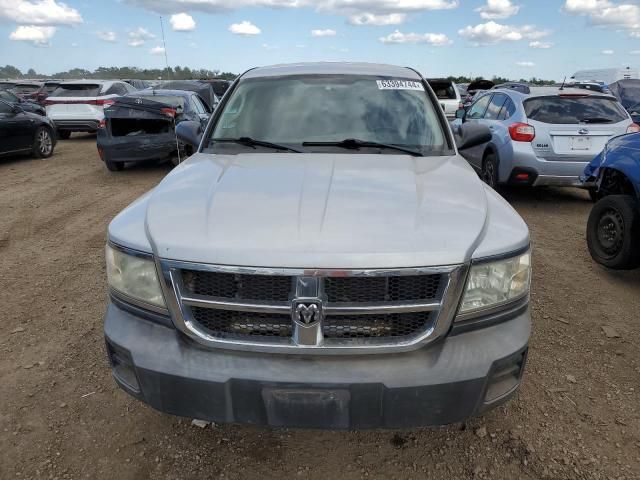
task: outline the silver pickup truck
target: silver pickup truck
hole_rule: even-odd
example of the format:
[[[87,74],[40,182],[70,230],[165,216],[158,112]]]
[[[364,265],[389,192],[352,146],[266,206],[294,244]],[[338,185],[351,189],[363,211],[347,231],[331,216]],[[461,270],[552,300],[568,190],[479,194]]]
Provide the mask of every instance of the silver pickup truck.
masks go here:
[[[109,301],[104,324],[107,350],[116,382],[128,393],[162,412],[205,420],[291,427],[350,429],[436,425],[459,422],[508,400],[520,386],[527,356],[530,329],[529,292],[531,272],[530,243],[527,225],[500,196],[484,184],[457,151],[486,142],[491,134],[485,126],[464,125],[457,147],[435,94],[420,74],[410,68],[365,64],[322,63],[256,68],[236,79],[206,127],[183,121],[176,130],[181,141],[195,146],[195,153],[148,193],[120,213],[110,224],[106,249]]]

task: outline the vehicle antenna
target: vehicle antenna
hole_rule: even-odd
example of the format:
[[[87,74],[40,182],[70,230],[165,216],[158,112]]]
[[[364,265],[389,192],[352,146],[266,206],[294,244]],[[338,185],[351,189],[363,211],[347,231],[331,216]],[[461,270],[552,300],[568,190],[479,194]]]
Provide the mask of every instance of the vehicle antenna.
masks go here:
[[[168,78],[170,79],[171,75],[171,71],[169,68],[168,58],[167,54],[165,37],[163,25],[163,20],[161,15],[160,17],[160,21],[162,37],[164,53],[166,67],[167,73]]]
[[[566,75],[563,80],[562,84],[559,90],[562,90],[560,91],[564,90],[564,88],[566,81]]]

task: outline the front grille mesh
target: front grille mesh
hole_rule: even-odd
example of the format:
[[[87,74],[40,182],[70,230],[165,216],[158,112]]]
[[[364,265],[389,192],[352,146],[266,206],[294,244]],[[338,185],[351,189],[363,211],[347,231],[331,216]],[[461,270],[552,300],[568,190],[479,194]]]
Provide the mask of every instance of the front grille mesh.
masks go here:
[[[325,338],[330,339],[345,338],[349,339],[362,338],[394,338],[409,337],[426,329],[429,324],[431,312],[415,312],[411,313],[375,315],[364,315],[332,316],[325,318],[323,325],[323,333]]]
[[[197,307],[192,307],[192,313],[194,318],[201,326],[205,328],[208,334],[221,338],[260,337],[290,337],[292,334],[292,324],[290,315],[279,315],[255,313],[250,313],[220,310]]]
[[[324,280],[324,290],[329,303],[350,303],[416,301],[428,301],[436,299],[439,294],[442,275],[437,274],[433,275],[400,276],[390,277],[329,277]]]
[[[183,270],[183,281],[187,290],[191,293],[205,296],[238,300],[255,300],[280,302],[289,300],[289,296],[292,290],[292,276],[253,275],[187,270]]]

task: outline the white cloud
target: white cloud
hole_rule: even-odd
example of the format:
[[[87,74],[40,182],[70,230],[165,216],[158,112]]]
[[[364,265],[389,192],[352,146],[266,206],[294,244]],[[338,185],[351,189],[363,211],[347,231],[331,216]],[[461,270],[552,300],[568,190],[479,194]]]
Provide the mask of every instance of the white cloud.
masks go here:
[[[45,47],[50,46],[50,40],[54,35],[56,31],[56,27],[48,26],[22,25],[24,26],[18,26],[16,30],[9,35],[10,40],[19,41],[25,41],[32,42],[34,46]]]
[[[170,23],[174,31],[179,31],[184,32],[191,31],[195,30],[196,26],[195,21],[192,16],[186,13],[180,13],[170,16]]]
[[[330,29],[315,29],[311,31],[311,36],[314,37],[332,37],[337,35],[337,31]]]
[[[155,55],[163,55],[165,52],[165,48],[161,46],[158,46],[151,48],[149,51],[150,54]]]
[[[273,45],[265,43],[264,43],[261,45],[263,49],[270,51],[274,50],[278,50],[280,48],[276,45]]]
[[[549,42],[533,41],[529,43],[529,47],[539,49],[549,49],[553,47],[553,43]]]
[[[631,55],[640,55],[640,50],[633,50],[628,53]]]
[[[521,67],[530,68],[535,67],[535,63],[530,61],[518,61],[520,62],[516,62],[516,65]]]
[[[562,9],[565,13],[584,16],[588,17],[590,24],[596,26],[607,28],[629,30],[640,30],[640,6],[633,3],[616,3],[609,0],[566,0]]]
[[[398,30],[384,37],[380,37],[379,39],[382,43],[389,44],[398,44],[411,43],[415,44],[420,43],[425,43],[433,46],[440,47],[449,45],[453,42],[444,34],[426,33],[422,34],[414,33],[403,33]]]
[[[492,21],[483,24],[479,24],[475,26],[468,26],[458,31],[459,35],[470,40],[475,45],[489,45],[507,41],[519,41],[524,39],[535,40],[548,36],[551,32],[542,30],[537,30],[535,26],[530,25],[514,26],[503,25]]]
[[[55,0],[0,0],[0,17],[19,24],[26,24],[30,26],[41,25],[70,25],[83,23],[83,19],[78,10]]]
[[[603,49],[601,53],[604,55],[613,55],[615,52],[613,50],[609,49],[605,49],[604,51]]]
[[[259,35],[261,32],[260,28],[248,21],[243,21],[240,23],[233,24],[229,26],[229,31],[234,34],[247,36],[252,35]]]
[[[379,14],[375,14],[367,12],[353,15],[349,16],[349,23],[356,26],[369,25],[381,26],[396,25],[402,24],[405,20],[407,15],[403,13]]]
[[[520,6],[514,4],[509,0],[487,0],[487,5],[475,9],[475,11],[480,13],[481,18],[490,20],[499,19],[505,19],[515,15],[519,12]]]
[[[144,28],[140,27],[135,30],[128,32],[128,39],[127,44],[132,47],[136,47],[143,46],[147,40],[155,39],[155,35],[151,33]]]
[[[231,2],[227,0],[122,0],[128,3],[159,13],[173,13],[181,11],[199,11],[209,13],[223,13],[249,7],[286,8],[311,8],[318,12],[342,15],[347,17],[354,25],[353,19],[364,14],[368,14],[381,17],[374,19],[379,22],[389,21],[389,18],[383,20],[382,16],[388,16],[394,14],[405,14],[436,10],[454,9],[460,6],[460,0],[235,0]],[[378,25],[379,23],[364,23],[371,25]],[[398,23],[381,23],[379,24],[386,25]],[[396,22],[399,17],[391,17]]]
[[[108,42],[113,43],[117,41],[117,34],[113,31],[100,31],[96,32],[96,34],[100,39],[106,42]]]

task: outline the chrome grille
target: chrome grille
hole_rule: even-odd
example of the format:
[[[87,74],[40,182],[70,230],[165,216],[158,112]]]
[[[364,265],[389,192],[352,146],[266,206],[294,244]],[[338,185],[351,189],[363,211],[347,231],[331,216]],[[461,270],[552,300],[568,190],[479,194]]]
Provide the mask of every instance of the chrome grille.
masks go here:
[[[186,290],[194,294],[213,297],[243,300],[288,301],[292,286],[292,277],[286,276],[247,275],[239,274],[189,270],[183,270],[182,275]]]
[[[417,301],[423,300],[428,301],[436,299],[440,292],[443,274],[433,275],[392,276],[382,277],[329,277],[324,280],[324,291],[328,302],[347,303]]]
[[[371,338],[383,338],[394,339],[406,337],[410,337],[418,332],[423,331],[430,323],[431,312],[412,312],[414,313],[371,315],[328,316],[324,320],[322,327],[324,338],[330,339],[341,338],[353,339],[358,338],[366,339]]]
[[[367,353],[409,350],[430,343],[449,330],[463,287],[467,266],[435,267],[389,270],[349,270],[345,271],[255,268],[206,265],[159,260],[165,294],[175,325],[193,339],[208,346],[255,351],[282,351],[302,353]],[[308,308],[317,312],[310,318]]]
[[[248,336],[269,337],[291,337],[292,333],[291,315],[265,314],[261,313],[220,310],[198,307],[192,307],[191,311],[194,319],[211,335],[223,338],[243,338]]]

